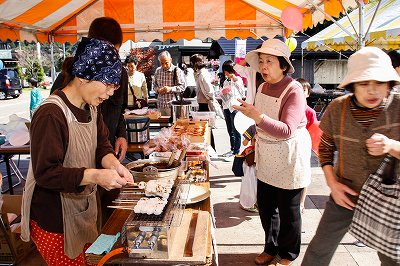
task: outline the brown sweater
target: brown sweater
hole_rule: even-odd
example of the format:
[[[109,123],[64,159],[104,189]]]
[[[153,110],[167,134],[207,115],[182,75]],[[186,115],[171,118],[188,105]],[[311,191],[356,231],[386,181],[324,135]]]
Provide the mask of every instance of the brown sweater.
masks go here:
[[[366,127],[359,123],[356,118],[352,115],[349,102],[347,98],[352,96],[350,95],[343,96],[332,101],[329,105],[320,123],[320,127],[324,133],[332,137],[336,148],[339,154],[338,159],[342,156],[343,166],[343,175],[340,174],[340,158],[335,165],[335,172],[339,178],[338,181],[348,186],[356,192],[360,192],[362,186],[370,174],[375,172],[378,168],[384,157],[385,156],[373,156],[368,153],[366,147],[366,140],[371,137],[374,133],[379,133],[384,135],[391,139],[400,140],[400,94],[392,94],[389,99],[385,107],[371,124]],[[340,129],[342,107],[345,102],[347,104],[344,122],[344,130],[342,136]],[[342,140],[342,145],[339,144]]]
[[[31,218],[37,222],[42,229],[56,233],[63,233],[63,228],[60,192],[67,192],[71,193],[83,191],[84,187],[79,186],[82,179],[85,168],[67,168],[63,167],[64,158],[68,145],[68,128],[66,119],[61,109],[57,106],[53,104],[45,104],[38,108],[33,117],[31,127],[31,156],[33,172],[37,183],[33,195],[31,207]],[[100,112],[98,112],[97,124],[98,126],[97,149],[96,153],[97,165],[100,166],[101,159],[106,155],[114,152],[108,140],[108,130],[104,123]],[[56,91],[55,94],[61,97],[73,113],[79,122],[85,123],[91,120],[89,108],[82,110],[71,104],[62,91]],[[48,202],[54,203],[49,206]]]

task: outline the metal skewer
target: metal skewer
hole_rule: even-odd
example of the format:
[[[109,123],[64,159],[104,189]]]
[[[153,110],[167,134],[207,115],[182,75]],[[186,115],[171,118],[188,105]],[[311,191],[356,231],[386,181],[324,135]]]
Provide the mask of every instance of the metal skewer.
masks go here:
[[[129,210],[134,210],[134,207],[128,207],[118,206],[110,205],[106,207],[111,208],[118,209]]]
[[[112,202],[114,203],[126,203],[124,204],[132,202],[137,202],[140,200],[131,199],[133,200],[129,199],[117,199]]]

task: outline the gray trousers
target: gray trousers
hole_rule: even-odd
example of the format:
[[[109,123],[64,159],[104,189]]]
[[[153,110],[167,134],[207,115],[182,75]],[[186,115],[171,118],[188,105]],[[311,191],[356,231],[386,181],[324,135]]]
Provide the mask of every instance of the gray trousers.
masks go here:
[[[353,212],[336,204],[331,197],[330,197],[320,221],[318,228],[315,235],[309,245],[307,249],[301,265],[304,266],[313,266],[317,265],[322,266],[328,266],[340,242],[348,230],[353,216]],[[382,266],[391,266],[400,265],[400,263],[394,261],[390,258],[378,252],[378,255]]]

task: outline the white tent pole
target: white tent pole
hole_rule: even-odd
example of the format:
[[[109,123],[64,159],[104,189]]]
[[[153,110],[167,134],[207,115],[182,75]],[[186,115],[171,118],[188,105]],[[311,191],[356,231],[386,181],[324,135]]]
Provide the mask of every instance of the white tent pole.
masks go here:
[[[254,29],[250,29],[249,31],[253,34],[259,39],[263,41],[265,41],[262,37],[257,34]]]
[[[357,47],[360,49],[364,47],[365,47],[365,43],[364,20],[364,6],[365,6],[363,1],[357,1],[357,3],[359,7],[359,32],[358,36]]]
[[[51,59],[51,78],[54,83],[55,80],[55,70],[54,53],[54,39],[52,35],[49,36],[50,42]]]
[[[304,78],[304,50],[302,47],[301,52],[301,78]]]
[[[345,12],[345,14],[348,19],[348,20],[354,31],[355,32],[357,32],[357,30],[356,30],[354,25],[349,16],[347,12]],[[342,5],[343,10],[345,10],[345,8],[342,2],[343,1],[340,1],[341,7]]]
[[[336,21],[333,17],[328,14],[317,5],[312,2],[314,1],[308,0],[306,1],[308,2],[313,6],[319,11],[329,18],[331,20],[345,32],[351,37],[355,40],[357,41],[359,39],[356,37],[350,32]]]
[[[379,0],[376,6],[376,8],[374,12],[373,16],[371,20],[368,28],[366,32],[365,33],[365,37],[369,32],[371,27],[373,22],[374,22],[377,12],[381,3],[381,0]]]

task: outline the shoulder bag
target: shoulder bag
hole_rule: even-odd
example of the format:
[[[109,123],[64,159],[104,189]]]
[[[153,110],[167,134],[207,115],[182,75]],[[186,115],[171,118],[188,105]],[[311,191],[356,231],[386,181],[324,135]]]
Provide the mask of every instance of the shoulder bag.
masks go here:
[[[399,164],[397,159],[387,155],[376,172],[370,175],[364,184],[360,193],[354,212],[349,231],[354,237],[366,245],[400,263],[400,186],[398,166]],[[389,168],[393,169],[391,175],[384,174]]]
[[[134,104],[133,109],[140,109],[146,107],[148,107],[148,104],[146,100],[144,99],[138,99],[135,95],[132,87],[129,83],[129,88],[132,94],[133,98],[133,100]]]

